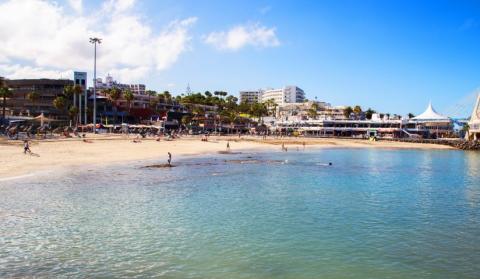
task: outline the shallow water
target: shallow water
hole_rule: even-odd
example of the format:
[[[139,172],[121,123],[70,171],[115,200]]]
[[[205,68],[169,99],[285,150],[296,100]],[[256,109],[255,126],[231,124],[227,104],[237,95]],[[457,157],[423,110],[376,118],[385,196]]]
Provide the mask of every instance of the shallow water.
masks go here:
[[[219,155],[213,157],[188,159],[178,162],[174,168],[142,168],[149,163],[74,170],[64,173],[0,182],[0,277],[89,277],[238,278],[477,278],[480,273],[480,154],[460,151],[422,151],[358,149],[330,149],[307,152],[301,152]]]

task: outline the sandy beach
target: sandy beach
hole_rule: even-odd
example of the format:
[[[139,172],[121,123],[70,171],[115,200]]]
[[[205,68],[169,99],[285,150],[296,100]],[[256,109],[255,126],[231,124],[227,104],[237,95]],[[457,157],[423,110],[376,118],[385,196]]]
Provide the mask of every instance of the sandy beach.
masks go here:
[[[226,150],[226,142],[230,141],[231,151],[255,150],[260,151],[278,150],[283,142],[293,152],[305,142],[307,149],[320,148],[378,148],[401,149],[451,149],[451,147],[440,145],[381,141],[377,142],[351,139],[330,139],[296,138],[277,139],[271,138],[264,140],[258,137],[244,137],[240,139],[236,137],[210,137],[208,142],[201,141],[199,137],[185,137],[171,141],[156,141],[152,139],[144,139],[139,143],[132,142],[133,137],[128,138],[120,135],[88,135],[89,142],[84,142],[79,139],[62,139],[38,141],[31,141],[31,150],[39,156],[24,155],[23,150],[23,143],[19,141],[8,141],[0,138],[0,180],[27,175],[33,175],[38,172],[49,171],[61,168],[73,168],[86,165],[95,166],[117,163],[157,159],[162,162],[167,160],[167,152],[172,152],[174,161],[182,156],[190,155],[213,154]]]

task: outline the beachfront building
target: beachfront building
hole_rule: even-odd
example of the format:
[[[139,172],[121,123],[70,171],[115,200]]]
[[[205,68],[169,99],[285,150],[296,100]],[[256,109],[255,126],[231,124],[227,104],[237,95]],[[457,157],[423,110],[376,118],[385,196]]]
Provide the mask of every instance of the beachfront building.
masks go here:
[[[333,108],[327,104],[323,107],[319,106],[316,115],[311,112],[311,107],[306,102],[304,106],[293,107],[293,105],[281,106],[279,116],[276,121],[271,121],[269,127],[270,131],[274,133],[291,134],[299,134],[307,136],[338,137],[350,137],[367,138],[371,137],[392,138],[443,138],[452,137],[454,133],[453,126],[453,121],[449,118],[438,113],[434,109],[430,103],[425,112],[414,118],[410,119],[398,117],[399,116],[390,117],[386,114],[382,115],[377,113],[373,114],[371,119],[360,119],[345,118],[342,107],[338,108],[334,115],[323,114],[326,110],[329,114]],[[475,132],[480,133],[480,112],[475,119],[473,115],[471,123],[474,129],[471,128],[472,136]],[[480,111],[479,104],[477,100],[476,111]],[[294,108],[291,111],[287,108]],[[477,134],[478,139],[480,134]]]
[[[248,90],[240,91],[239,93],[239,97],[240,103],[244,103],[249,104],[258,103],[261,98],[263,92],[264,91],[260,89],[258,90]]]
[[[424,138],[441,138],[452,137],[454,125],[452,119],[437,112],[433,107],[430,102],[425,111],[421,114],[411,119],[406,127],[408,132],[422,136]]]
[[[128,90],[132,92],[134,96],[134,100],[130,103],[122,98],[117,102],[117,106],[124,109],[144,109],[148,108],[152,99],[151,95],[147,93],[145,84],[128,84],[120,83],[114,80],[112,76],[107,75],[104,82],[100,77],[95,82],[98,95],[108,98],[107,93],[106,93],[108,89],[117,88],[124,92]],[[94,90],[91,87],[90,90]]]
[[[44,116],[54,119],[60,119],[65,120],[69,118],[66,110],[60,110],[54,107],[53,100],[58,96],[63,95],[64,87],[75,84],[72,80],[62,79],[6,79],[7,88],[11,88],[12,96],[6,99],[6,114],[8,119],[16,116],[35,117],[43,113]]]
[[[286,86],[279,89],[267,89],[261,94],[260,101],[265,102],[271,99],[278,105],[283,105],[287,103],[300,103],[304,102],[305,98],[305,94],[303,90],[296,86]]]
[[[275,133],[289,134],[296,133],[308,136],[333,137],[343,137],[366,138],[372,137],[393,138],[398,138],[405,137],[405,133],[403,127],[407,124],[406,120],[349,120],[329,120],[321,119],[317,120],[307,119],[309,120],[295,121],[279,121],[275,123],[275,126],[270,127],[270,130]]]
[[[469,140],[480,140],[480,94],[479,94],[476,101],[470,120],[468,123],[469,127],[469,132],[468,130],[467,136]]]
[[[278,106],[276,115],[278,119],[282,121],[295,120],[305,120],[310,118],[314,119],[318,119],[319,116],[324,117],[326,109],[332,106],[329,103],[316,101],[307,101],[309,102],[295,103],[286,103]]]

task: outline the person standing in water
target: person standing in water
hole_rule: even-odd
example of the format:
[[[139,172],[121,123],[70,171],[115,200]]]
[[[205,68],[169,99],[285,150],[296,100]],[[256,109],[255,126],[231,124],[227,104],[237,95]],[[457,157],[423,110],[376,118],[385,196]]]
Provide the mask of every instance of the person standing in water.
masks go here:
[[[167,161],[169,166],[171,167],[171,160],[172,156],[170,152],[168,152],[168,160]]]

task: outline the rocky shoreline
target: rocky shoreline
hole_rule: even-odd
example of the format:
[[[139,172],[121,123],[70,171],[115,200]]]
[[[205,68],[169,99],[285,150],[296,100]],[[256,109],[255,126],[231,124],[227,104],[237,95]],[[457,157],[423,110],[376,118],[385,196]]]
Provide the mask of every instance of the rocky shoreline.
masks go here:
[[[480,150],[480,141],[474,141],[456,140],[452,140],[432,139],[380,139],[383,140],[389,141],[404,142],[414,143],[433,144],[437,144],[450,146],[461,150]]]

